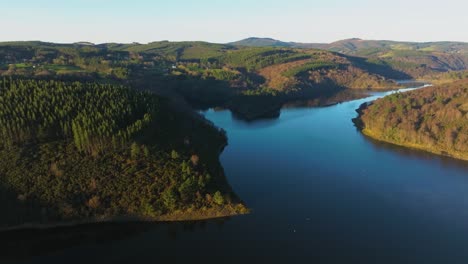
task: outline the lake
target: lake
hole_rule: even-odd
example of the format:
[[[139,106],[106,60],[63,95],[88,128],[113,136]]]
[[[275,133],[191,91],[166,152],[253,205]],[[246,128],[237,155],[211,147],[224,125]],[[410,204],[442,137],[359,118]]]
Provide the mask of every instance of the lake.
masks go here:
[[[93,225],[34,232],[17,232],[5,235],[0,246],[10,249],[9,255],[24,255],[23,263],[183,263],[382,263],[468,263],[468,163],[374,141],[362,135],[350,120],[358,115],[355,110],[362,104],[387,93],[374,93],[372,97],[321,108],[284,108],[279,118],[249,122],[238,120],[228,111],[207,111],[202,114],[227,132],[229,143],[221,157],[227,178],[235,191],[253,211],[251,215],[199,222],[164,224],[135,223]],[[28,246],[23,245],[25,240],[31,241]]]

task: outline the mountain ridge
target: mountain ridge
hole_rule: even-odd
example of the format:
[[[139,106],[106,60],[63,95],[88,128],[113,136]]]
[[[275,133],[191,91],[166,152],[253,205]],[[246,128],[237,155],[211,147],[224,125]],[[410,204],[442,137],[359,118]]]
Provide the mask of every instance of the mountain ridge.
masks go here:
[[[461,45],[468,53],[468,42],[456,41],[432,41],[422,42],[408,41],[386,40],[372,40],[357,38],[351,38],[339,40],[328,43],[311,43],[291,42],[287,42],[271,38],[251,37],[242,40],[226,43],[230,45],[243,46],[252,46],[259,47],[257,46],[276,47],[285,46],[293,48],[317,48],[321,49],[344,48],[351,45],[357,48],[360,47],[387,47],[393,45],[404,45],[415,46],[419,49],[418,45],[422,45],[423,47],[427,47],[433,45],[445,46],[450,45],[448,46]],[[353,50],[348,48],[349,50],[344,49],[341,53],[347,53]]]

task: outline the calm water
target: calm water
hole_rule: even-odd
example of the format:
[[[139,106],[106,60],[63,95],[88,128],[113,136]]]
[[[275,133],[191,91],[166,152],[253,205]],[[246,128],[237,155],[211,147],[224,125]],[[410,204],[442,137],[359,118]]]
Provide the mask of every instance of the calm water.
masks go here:
[[[362,136],[356,129],[351,120],[360,104],[374,98],[367,98],[324,108],[304,108],[283,110],[278,119],[247,123],[234,119],[229,111],[207,111],[203,115],[228,132],[229,144],[220,158],[228,178],[234,189],[253,210],[253,214],[229,219],[195,223],[165,224],[121,224],[81,227],[75,230],[54,230],[51,238],[45,235],[13,234],[21,254],[38,255],[26,259],[25,263],[170,263],[201,260],[205,263],[334,263],[468,263],[468,163],[462,162],[376,142]],[[24,247],[18,237],[34,241],[34,246]]]

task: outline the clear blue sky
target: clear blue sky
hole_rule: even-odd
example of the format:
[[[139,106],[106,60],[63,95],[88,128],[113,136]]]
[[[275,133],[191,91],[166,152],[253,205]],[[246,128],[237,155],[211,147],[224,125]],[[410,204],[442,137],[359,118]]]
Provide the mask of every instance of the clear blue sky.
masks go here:
[[[0,18],[0,41],[23,40],[39,40],[66,43],[80,41],[89,41],[97,43],[110,42],[139,42],[143,43],[160,40],[201,40],[222,43],[255,36],[262,37],[270,37],[287,41],[308,42],[330,42],[341,39],[355,37],[366,39],[384,39],[418,41],[452,40],[468,42],[468,0],[313,0],[185,0],[7,0],[0,0],[1,13]]]

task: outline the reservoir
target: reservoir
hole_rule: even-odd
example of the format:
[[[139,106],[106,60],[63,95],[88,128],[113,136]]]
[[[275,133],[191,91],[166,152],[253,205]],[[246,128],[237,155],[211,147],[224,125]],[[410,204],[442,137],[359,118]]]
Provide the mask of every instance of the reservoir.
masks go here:
[[[1,255],[10,257],[0,263],[95,263],[308,263],[468,263],[468,163],[431,154],[378,142],[363,136],[352,123],[352,118],[357,117],[356,108],[388,93],[373,93],[371,97],[320,108],[284,108],[279,118],[249,122],[238,120],[227,110],[217,111],[209,110],[201,114],[228,133],[229,144],[220,157],[226,175],[234,190],[253,211],[250,215],[199,222],[163,224],[148,223],[104,224],[42,231],[6,233],[0,239]]]

